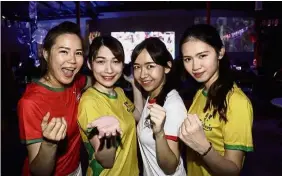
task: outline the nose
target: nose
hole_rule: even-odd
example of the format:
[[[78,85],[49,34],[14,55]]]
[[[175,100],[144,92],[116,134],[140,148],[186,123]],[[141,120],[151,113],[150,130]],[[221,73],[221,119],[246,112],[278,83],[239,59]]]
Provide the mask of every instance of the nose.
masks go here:
[[[107,64],[106,62],[105,71],[107,73],[113,73],[112,65],[109,61]]]
[[[76,64],[77,61],[76,56],[77,55],[74,54],[70,55],[69,62],[73,64]]]
[[[140,78],[142,78],[142,79],[147,77],[148,73],[147,75],[147,69],[143,68],[141,68],[141,71]]]
[[[197,59],[193,59],[192,68],[193,71],[196,71],[200,69],[201,68],[200,61]]]

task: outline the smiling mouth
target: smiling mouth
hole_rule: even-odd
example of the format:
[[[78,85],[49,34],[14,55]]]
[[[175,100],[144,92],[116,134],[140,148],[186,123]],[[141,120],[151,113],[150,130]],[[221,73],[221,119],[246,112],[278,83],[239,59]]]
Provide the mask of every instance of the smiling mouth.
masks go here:
[[[201,73],[193,73],[194,77],[199,78],[205,73],[203,72]]]
[[[145,86],[149,85],[152,81],[150,80],[146,80],[148,81],[141,81],[141,84]]]
[[[69,78],[73,77],[75,69],[73,68],[62,68],[62,71],[65,77]]]
[[[115,76],[102,76],[104,80],[109,81],[113,80]]]

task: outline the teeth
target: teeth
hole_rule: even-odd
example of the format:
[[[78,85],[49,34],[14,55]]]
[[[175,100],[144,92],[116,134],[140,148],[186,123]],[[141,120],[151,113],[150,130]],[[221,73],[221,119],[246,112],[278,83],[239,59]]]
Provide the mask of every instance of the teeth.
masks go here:
[[[62,68],[69,71],[74,71],[76,69],[72,68]]]
[[[143,81],[144,84],[146,84],[150,82],[151,81]]]

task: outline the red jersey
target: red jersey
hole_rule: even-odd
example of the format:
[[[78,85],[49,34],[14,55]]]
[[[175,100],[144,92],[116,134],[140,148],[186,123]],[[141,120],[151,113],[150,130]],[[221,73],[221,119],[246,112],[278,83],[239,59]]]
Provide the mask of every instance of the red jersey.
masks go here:
[[[68,88],[52,88],[37,81],[33,81],[31,84],[27,85],[25,92],[18,103],[18,111],[20,135],[21,141],[26,144],[32,144],[43,141],[42,134],[41,123],[47,112],[50,112],[50,119],[54,117],[64,117],[67,123],[67,129],[66,144],[64,147],[58,146],[58,157],[56,161],[55,176],[64,176],[73,172],[79,166],[80,158],[80,150],[81,140],[77,120],[77,111],[82,89],[83,89],[86,84],[86,76],[77,75],[73,83]],[[25,161],[24,166],[23,175],[30,175],[28,157]]]

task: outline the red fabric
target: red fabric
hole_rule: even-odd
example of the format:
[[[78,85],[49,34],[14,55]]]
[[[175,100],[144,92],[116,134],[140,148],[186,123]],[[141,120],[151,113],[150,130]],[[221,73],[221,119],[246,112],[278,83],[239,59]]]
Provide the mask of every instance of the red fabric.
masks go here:
[[[79,99],[81,95],[81,91],[86,83],[86,77],[84,76],[78,75],[75,79],[74,83],[70,86],[60,91],[54,91],[50,90],[45,87],[34,82],[28,85],[25,92],[23,96],[20,100],[18,104],[19,130],[20,128],[20,139],[25,143],[30,144],[34,143],[41,142],[42,138],[41,122],[44,115],[48,112],[50,112],[50,121],[52,117],[63,117],[66,119],[68,127],[67,132],[67,137],[68,143],[65,152],[58,157],[56,165],[55,176],[63,176],[67,175],[72,172],[78,167],[80,160],[80,148],[81,140],[78,126],[77,121],[77,111],[78,107]],[[28,159],[27,157],[24,164],[23,175],[29,175]]]
[[[178,137],[176,136],[165,135],[166,139],[171,140],[177,142],[178,141]]]

